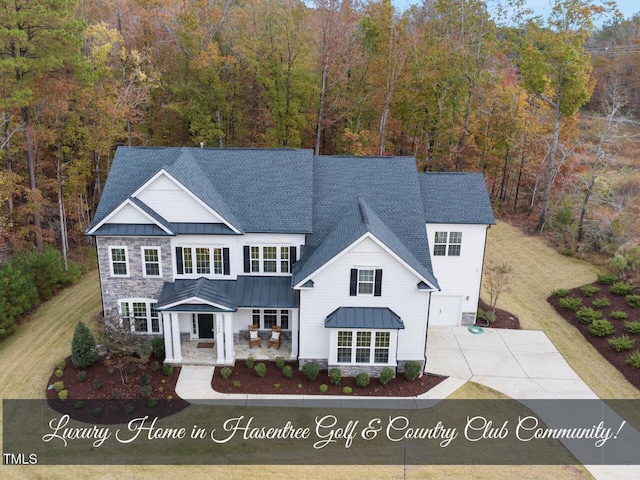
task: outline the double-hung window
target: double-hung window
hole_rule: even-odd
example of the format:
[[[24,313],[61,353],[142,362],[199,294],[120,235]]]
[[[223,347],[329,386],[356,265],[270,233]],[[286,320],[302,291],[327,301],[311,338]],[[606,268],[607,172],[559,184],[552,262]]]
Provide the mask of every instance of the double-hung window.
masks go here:
[[[156,302],[151,300],[141,299],[133,299],[131,300],[122,300],[120,303],[120,310],[123,325],[138,333],[153,334],[161,334],[161,326],[158,312],[156,309]]]
[[[198,246],[183,246],[181,247],[176,247],[176,269],[178,275],[229,275],[229,248]]]
[[[434,245],[434,256],[460,256],[461,252],[462,232],[435,232]]]
[[[389,356],[391,336],[390,331],[354,330],[341,330],[337,332],[337,363],[352,364],[385,364],[389,363]]]
[[[161,269],[161,251],[160,247],[142,247],[143,273],[143,277],[158,277],[162,276]]]
[[[253,325],[257,325],[261,330],[266,330],[270,329],[274,326],[279,326],[284,330],[290,330],[290,310],[286,309],[252,309],[252,321]]]
[[[128,264],[128,252],[126,246],[114,246],[109,248],[109,252],[111,275],[114,276],[120,276],[124,277],[129,276],[128,271],[129,271]]]
[[[272,273],[276,274],[283,273],[291,273],[292,264],[296,259],[296,247],[267,245],[268,246],[244,246],[244,269],[245,273]]]
[[[382,296],[382,269],[366,268],[356,268],[351,269],[350,284],[350,296]]]

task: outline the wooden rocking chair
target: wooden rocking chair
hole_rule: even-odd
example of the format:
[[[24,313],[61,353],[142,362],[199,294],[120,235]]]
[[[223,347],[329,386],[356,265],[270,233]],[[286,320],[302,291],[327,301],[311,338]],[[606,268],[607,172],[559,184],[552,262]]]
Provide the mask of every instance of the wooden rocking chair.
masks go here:
[[[249,332],[249,344],[250,348],[257,346],[257,347],[261,347],[262,343],[260,336],[259,338],[258,330],[259,326],[251,324],[248,326]]]
[[[276,325],[272,326],[272,331],[268,341],[268,348],[272,347],[270,346],[276,346],[278,350],[279,349],[281,344],[281,333],[282,328],[279,326]]]

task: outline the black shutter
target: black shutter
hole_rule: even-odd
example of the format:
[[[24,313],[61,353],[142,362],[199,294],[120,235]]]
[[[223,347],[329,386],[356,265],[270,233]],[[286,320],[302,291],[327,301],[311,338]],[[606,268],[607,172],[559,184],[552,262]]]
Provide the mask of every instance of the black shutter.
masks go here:
[[[289,258],[289,263],[290,261],[289,270],[291,274],[293,271],[293,266],[297,259],[297,249],[294,245],[290,247]]]
[[[223,248],[223,274],[226,275],[230,275],[230,271],[229,252],[229,248]]]
[[[184,273],[183,262],[182,247],[176,247],[176,258],[177,274],[181,275],[182,274]]]
[[[357,294],[357,284],[358,270],[356,269],[351,269],[350,284],[350,296],[356,296]]]
[[[374,296],[381,296],[382,276],[382,269],[376,269],[375,271],[374,286]]]
[[[244,272],[246,273],[250,273],[251,271],[250,251],[250,247],[249,246],[245,246],[243,247],[244,257]]]

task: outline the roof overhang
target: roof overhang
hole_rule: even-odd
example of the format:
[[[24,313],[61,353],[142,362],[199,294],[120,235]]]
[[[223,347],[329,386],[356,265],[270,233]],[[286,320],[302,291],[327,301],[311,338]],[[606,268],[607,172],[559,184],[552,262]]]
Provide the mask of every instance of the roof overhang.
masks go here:
[[[405,327],[403,322],[399,316],[389,308],[369,307],[340,307],[327,316],[325,320],[325,328],[372,329],[404,329]]]
[[[155,219],[129,198],[128,198],[125,200],[102,220],[88,231],[87,230],[86,235],[94,235],[99,228],[106,223],[125,207],[130,206],[137,210],[141,214],[150,221],[150,223],[155,225],[164,231],[168,235],[173,235],[175,234]]]

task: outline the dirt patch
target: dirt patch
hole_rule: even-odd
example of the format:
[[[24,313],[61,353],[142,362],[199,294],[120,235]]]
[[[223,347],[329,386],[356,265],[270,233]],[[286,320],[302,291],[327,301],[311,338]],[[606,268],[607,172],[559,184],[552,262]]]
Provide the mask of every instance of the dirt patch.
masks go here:
[[[482,320],[477,320],[476,324],[483,327],[507,329],[521,329],[518,317],[507,311],[503,310],[497,308],[495,312],[496,317],[496,321],[488,325]],[[489,312],[491,311],[491,307],[481,300],[480,299],[478,307],[484,311]]]
[[[444,380],[445,376],[426,374],[412,382],[407,382],[402,374],[390,381],[385,385],[381,385],[377,378],[372,378],[368,386],[363,388],[357,386],[355,377],[343,377],[339,385],[330,384],[327,370],[321,370],[317,378],[310,382],[298,368],[295,362],[287,363],[293,369],[293,378],[286,379],[273,361],[255,362],[266,364],[266,377],[258,377],[253,369],[249,369],[243,362],[238,361],[232,369],[232,375],[226,380],[219,375],[220,369],[216,368],[211,384],[213,389],[222,393],[275,394],[306,395],[344,395],[343,388],[347,386],[352,388],[351,396],[413,397],[426,392]],[[328,387],[327,392],[321,392],[319,387],[324,384]]]
[[[134,371],[128,373],[128,382],[123,384],[119,370],[110,370],[101,360],[86,368],[77,369],[67,356],[63,376],[59,379],[52,373],[47,384],[46,397],[50,404],[57,412],[69,414],[71,418],[91,423],[102,424],[120,423],[130,420],[132,413],[161,418],[171,415],[185,408],[190,404],[176,395],[175,387],[181,368],[174,368],[172,374],[167,376],[163,375],[161,368],[154,372],[150,367],[151,363],[136,367]],[[61,380],[69,394],[67,400],[61,402],[55,389],[48,387]],[[150,399],[143,398],[140,391],[143,375],[148,379],[151,390]],[[78,376],[79,370],[86,371],[86,380],[80,381]],[[161,361],[156,360],[159,366],[163,365]],[[98,415],[96,409],[101,409]]]
[[[553,306],[559,315],[569,323],[577,328],[587,341],[607,360],[617,369],[621,372],[628,381],[640,390],[640,369],[633,368],[625,363],[629,354],[639,350],[640,344],[640,334],[627,333],[624,329],[624,320],[615,320],[610,317],[611,311],[624,311],[628,313],[627,321],[640,321],[640,308],[631,308],[627,303],[625,296],[612,294],[609,290],[609,286],[592,283],[592,285],[601,289],[591,297],[584,297],[579,287],[570,290],[569,297],[582,298],[582,305],[589,308],[593,300],[601,298],[606,298],[611,302],[610,306],[598,309],[603,313],[603,318],[608,320],[613,324],[615,331],[612,335],[605,337],[596,337],[589,332],[589,326],[580,322],[575,312],[560,308],[560,299],[552,296],[548,298],[548,302]],[[636,341],[635,348],[625,352],[615,352],[608,343],[609,338],[617,337],[625,334]],[[638,287],[632,293],[637,294]]]

